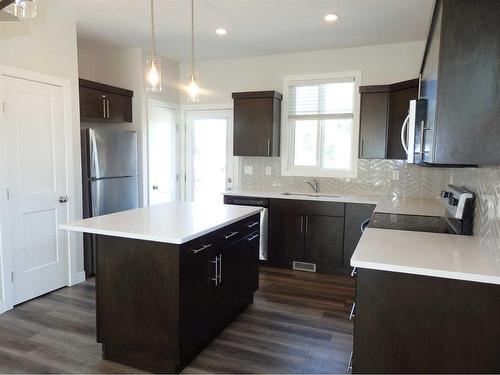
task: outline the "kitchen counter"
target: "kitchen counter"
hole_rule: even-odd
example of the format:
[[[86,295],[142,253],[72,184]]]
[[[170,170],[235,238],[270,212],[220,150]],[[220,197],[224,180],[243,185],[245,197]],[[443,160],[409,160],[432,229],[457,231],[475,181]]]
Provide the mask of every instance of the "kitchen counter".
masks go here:
[[[399,272],[420,275],[496,284],[500,284],[500,263],[494,260],[493,256],[480,248],[479,238],[472,236],[464,236],[448,234],[407,231],[373,228],[367,228],[361,238],[351,259],[351,266],[355,267],[386,271]]]
[[[261,211],[260,207],[232,206],[220,204],[204,204],[178,201],[131,210],[75,221],[60,225],[61,229],[80,232],[151,241],[175,244],[182,244],[196,238],[253,215]]]
[[[500,262],[496,261],[492,254],[481,249],[479,237],[473,236],[466,236],[447,234],[372,228],[367,228],[363,234],[355,250],[350,263],[354,267],[385,271],[389,271],[494,284],[500,284]],[[376,204],[374,212],[379,213],[401,214],[429,216],[444,216],[444,208],[439,199],[427,199],[356,195],[341,195],[333,197],[321,197],[297,195],[284,195],[279,192],[272,192],[236,190],[223,193],[227,195],[244,196],[251,196],[276,199],[294,199],[320,201],[353,203]]]
[[[409,198],[385,196],[367,195],[346,195],[342,194],[336,195],[331,195],[319,193],[318,195],[306,193],[291,193],[286,195],[280,192],[241,190],[231,190],[223,193],[223,195],[234,196],[256,197],[276,199],[306,200],[330,202],[356,203],[361,204],[372,204],[376,205],[374,212],[415,215],[434,216],[442,216],[444,213],[444,209],[439,199],[431,199]]]
[[[96,252],[96,331],[97,341],[102,344],[102,355],[105,359],[155,373],[170,373],[179,372],[234,319],[253,301],[254,292],[258,289],[259,269],[260,208],[218,204],[205,204],[186,202],[172,202],[78,221],[62,225],[62,229],[95,234]]]

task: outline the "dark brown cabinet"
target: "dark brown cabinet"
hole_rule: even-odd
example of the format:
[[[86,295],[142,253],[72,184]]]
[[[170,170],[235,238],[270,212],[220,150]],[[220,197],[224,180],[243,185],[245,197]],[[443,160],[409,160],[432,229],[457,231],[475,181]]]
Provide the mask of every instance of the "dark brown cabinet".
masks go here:
[[[344,242],[343,262],[344,266],[349,267],[350,265],[350,260],[361,237],[362,233],[361,225],[371,218],[375,205],[367,204],[360,204],[346,203],[345,219]]]
[[[353,373],[500,373],[500,358],[499,353],[500,323],[496,312],[500,311],[500,289],[498,285],[367,269],[358,269],[356,291],[356,299],[354,325]]]
[[[344,203],[318,202],[280,199],[274,199],[270,201],[269,214],[269,246],[268,253],[269,261],[272,265],[290,268],[293,267],[293,262],[303,262],[315,264],[317,272],[335,272],[343,266],[344,205]]]
[[[233,93],[234,105],[234,141],[233,152],[235,156],[280,156],[280,134],[281,106],[282,94],[275,91],[261,91],[259,92],[247,92]]]
[[[133,92],[129,90],[119,88],[91,81],[80,79],[79,82],[80,87],[79,91],[80,99],[80,118],[82,122],[132,122],[132,102]]]
[[[423,146],[424,152],[417,162],[435,164],[450,164],[489,165],[500,164],[500,154],[497,147],[500,142],[500,91],[498,87],[500,80],[500,71],[498,64],[500,57],[500,3],[496,0],[437,0],[421,68],[421,80],[420,97],[426,101],[427,112],[417,123],[424,120],[423,137],[417,147]]]
[[[258,287],[258,262],[260,213],[180,245],[98,235],[96,290],[97,335],[103,346],[103,358],[158,373],[180,371],[247,306],[253,301],[253,294]]]
[[[406,154],[401,143],[401,129],[408,112],[410,100],[417,99],[418,93],[418,79],[388,85],[368,86],[360,87],[361,100],[360,123],[360,132],[359,157],[365,159],[406,159]]]

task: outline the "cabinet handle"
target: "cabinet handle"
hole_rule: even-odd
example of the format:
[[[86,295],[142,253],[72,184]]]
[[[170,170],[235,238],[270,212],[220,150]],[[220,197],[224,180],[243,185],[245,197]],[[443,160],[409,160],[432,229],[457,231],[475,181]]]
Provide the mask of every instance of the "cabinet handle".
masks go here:
[[[108,100],[106,100],[107,113],[107,117],[109,120],[110,116],[110,101]]]
[[[310,217],[306,216],[305,217],[305,234],[307,237],[308,233],[308,218]]]
[[[254,239],[259,237],[259,234],[256,234],[250,237],[247,237],[246,240],[250,242],[254,240]]]
[[[271,145],[270,138],[268,138],[267,141],[267,155],[270,156],[271,152]]]
[[[259,222],[256,222],[252,223],[246,225],[247,228],[251,228],[261,223]]]
[[[103,118],[106,118],[106,101],[105,96],[102,97],[103,113]]]
[[[352,278],[353,277],[357,275],[357,267],[354,267],[351,273]]]
[[[214,281],[214,285],[217,287],[218,286],[219,276],[219,271],[218,263],[219,259],[216,255],[215,260],[213,260],[210,262],[215,264],[215,271],[214,278],[210,278],[210,280]]]
[[[226,239],[226,240],[238,234],[240,232],[236,231],[234,232],[229,233],[231,234],[225,235],[224,234],[224,239]]]
[[[348,364],[347,371],[348,373],[352,373],[353,365],[353,352],[351,352],[350,357]]]
[[[424,129],[425,123],[422,119],[421,123],[420,134],[420,161],[423,162],[424,154]]]
[[[192,249],[192,252],[196,254],[199,252],[200,252],[212,246],[212,244],[208,244],[206,245],[202,245],[200,248],[196,249]]]
[[[349,315],[349,320],[352,320],[355,316],[355,308],[356,304],[354,301]]]
[[[300,229],[300,235],[304,234],[303,233],[304,218],[305,217],[301,215],[300,220],[301,220]]]
[[[220,254],[219,259],[219,284],[223,283],[222,282],[222,254]]]

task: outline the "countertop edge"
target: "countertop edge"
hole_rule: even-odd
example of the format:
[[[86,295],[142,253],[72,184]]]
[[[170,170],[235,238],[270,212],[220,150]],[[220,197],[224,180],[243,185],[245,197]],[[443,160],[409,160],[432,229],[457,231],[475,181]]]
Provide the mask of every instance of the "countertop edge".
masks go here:
[[[63,224],[59,225],[59,229],[64,230],[77,232],[111,236],[125,238],[173,244],[180,245],[217,230],[262,212],[262,208],[255,207],[255,211],[241,215],[237,218],[225,221],[224,222],[185,237],[181,237],[167,238],[159,236],[138,234],[112,230],[104,230],[104,229],[76,226],[69,224]]]
[[[350,266],[365,269],[411,274],[423,276],[435,277],[442,278],[465,281],[476,282],[500,285],[500,277],[491,276],[467,273],[464,273],[449,271],[425,268],[416,268],[409,266],[393,265],[389,264],[360,261],[351,259]]]

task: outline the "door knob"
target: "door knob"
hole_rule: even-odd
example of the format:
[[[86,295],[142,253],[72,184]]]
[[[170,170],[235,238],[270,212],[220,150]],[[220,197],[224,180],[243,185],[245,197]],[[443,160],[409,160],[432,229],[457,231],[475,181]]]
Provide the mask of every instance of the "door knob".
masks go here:
[[[62,203],[66,203],[68,200],[68,196],[66,195],[64,196],[60,196],[59,198],[59,202]]]
[[[153,185],[152,188],[154,190],[158,190],[159,188],[159,186],[157,185]]]

